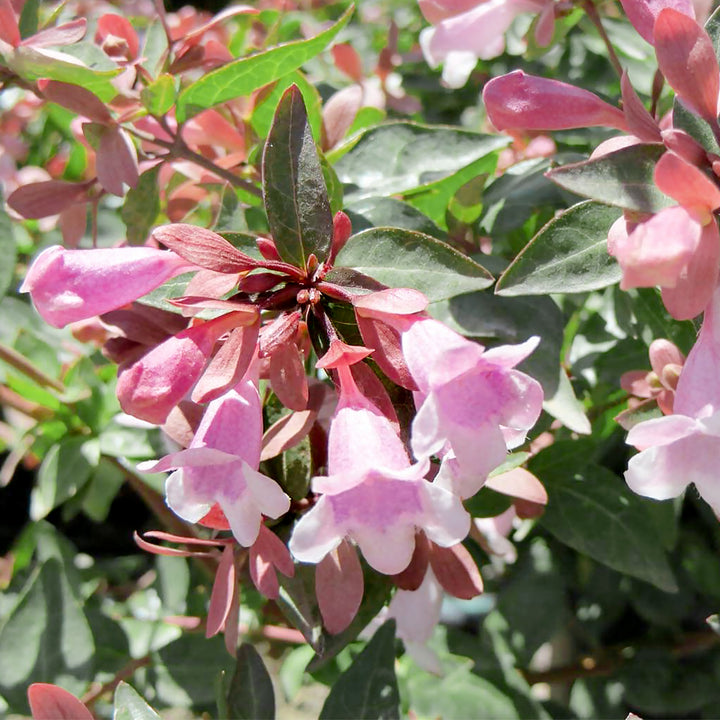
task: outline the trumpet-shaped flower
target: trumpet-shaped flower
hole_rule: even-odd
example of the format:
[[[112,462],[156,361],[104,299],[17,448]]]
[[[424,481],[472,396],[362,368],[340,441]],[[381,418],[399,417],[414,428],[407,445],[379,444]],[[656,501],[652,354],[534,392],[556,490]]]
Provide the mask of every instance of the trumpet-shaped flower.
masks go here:
[[[217,502],[223,512],[237,541],[245,547],[251,546],[257,539],[263,515],[276,519],[290,508],[290,499],[275,481],[258,472],[262,437],[262,418],[260,398],[255,384],[248,379],[221,397],[209,403],[193,440],[188,448],[169,455],[159,461],[140,464],[141,470],[148,472],[160,472],[175,469],[166,482],[167,503],[173,511],[189,522],[199,522]]]
[[[146,247],[105,248],[84,250],[67,250],[60,246],[52,246],[43,251],[34,261],[21,287],[21,292],[29,292],[38,311],[45,321],[56,328],[114,310],[146,294],[171,278],[197,268],[174,253]]]
[[[485,350],[481,345],[467,340],[438,321],[426,318],[414,321],[402,336],[403,352],[411,373],[419,389],[415,396],[418,412],[412,424],[412,448],[417,458],[449,453],[453,464],[454,488],[463,498],[471,496],[479,489],[488,473],[504,461],[507,448],[516,447],[524,441],[527,431],[534,425],[542,409],[543,392],[539,382],[513,368],[533,351],[540,338],[532,338],[521,344]]]
[[[692,482],[717,515],[720,516],[720,485],[717,474],[717,468],[720,461],[720,396],[717,379],[720,374],[720,290],[716,290],[712,303],[707,309],[699,338],[688,357],[678,383],[674,405],[675,414],[639,423],[629,431],[627,442],[642,451],[631,459],[625,477],[630,488],[638,494],[661,500],[677,496]]]
[[[408,566],[414,550],[416,528],[424,529],[428,537],[443,547],[453,545],[465,537],[469,529],[470,519],[457,496],[423,479],[430,465],[427,459],[412,465],[401,440],[386,417],[360,393],[347,366],[338,369],[341,389],[339,404],[330,429],[328,460],[329,477],[315,477],[312,484],[314,491],[323,494],[316,504],[296,525],[289,546],[294,556],[301,561],[318,563],[346,538],[353,540],[359,547],[368,563],[379,572],[393,575]]]

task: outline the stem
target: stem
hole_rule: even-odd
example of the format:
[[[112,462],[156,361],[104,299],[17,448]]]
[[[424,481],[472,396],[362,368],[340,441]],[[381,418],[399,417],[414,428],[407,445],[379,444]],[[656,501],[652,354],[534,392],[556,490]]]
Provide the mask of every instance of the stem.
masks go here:
[[[65,392],[65,386],[59,381],[47,375],[19,353],[12,348],[0,343],[0,360],[4,361],[14,368],[44,387],[49,387],[60,393]]]
[[[595,26],[608,50],[609,55],[609,59],[618,76],[622,79],[623,71],[622,66],[611,42],[603,26],[597,9],[592,0],[584,0],[582,6],[588,16]]]
[[[81,702],[91,711],[95,703],[103,696],[107,694],[112,693],[121,682],[130,678],[139,669],[147,666],[151,664],[151,655],[149,654],[131,661],[117,672],[115,676],[109,681],[101,685],[93,687],[80,698]]]
[[[179,135],[175,135],[172,142],[161,139],[128,126],[127,131],[138,138],[162,147],[168,150],[170,159],[179,158],[191,161],[225,180],[233,186],[243,190],[261,199],[263,192],[252,183],[217,165],[212,161],[190,149]],[[162,159],[167,160],[167,155]]]
[[[147,485],[140,476],[124,465],[115,457],[104,455],[102,457],[122,472],[130,486],[151,511],[164,527],[168,531],[174,534],[187,537],[197,537],[193,527],[175,515],[167,506],[162,495]],[[195,558],[201,565],[210,577],[214,578],[217,568],[217,562],[210,558]]]

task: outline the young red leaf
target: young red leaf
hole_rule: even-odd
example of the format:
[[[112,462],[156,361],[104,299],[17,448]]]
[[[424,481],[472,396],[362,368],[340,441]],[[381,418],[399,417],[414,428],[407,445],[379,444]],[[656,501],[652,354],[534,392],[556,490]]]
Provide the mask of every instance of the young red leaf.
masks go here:
[[[317,565],[315,580],[316,595],[324,626],[330,634],[338,634],[347,628],[355,617],[362,601],[364,586],[363,572],[355,548],[344,540]]]
[[[474,560],[465,547],[459,543],[449,548],[442,548],[431,542],[430,551],[430,562],[433,572],[441,586],[450,594],[461,599],[471,599],[483,592],[483,582]]]
[[[44,683],[35,683],[30,685],[27,692],[33,720],[94,720],[93,715],[81,701],[67,691],[55,685]]]
[[[234,559],[234,551],[232,545],[227,545],[224,549],[216,573],[212,589],[208,612],[206,631],[206,639],[214,636],[224,628],[231,609],[233,596],[237,591],[237,582]]]
[[[174,223],[153,230],[152,236],[155,240],[171,249],[177,254],[195,264],[208,269],[224,273],[238,273],[253,269],[260,263],[238,250],[226,240],[216,233],[200,227],[181,223]]]

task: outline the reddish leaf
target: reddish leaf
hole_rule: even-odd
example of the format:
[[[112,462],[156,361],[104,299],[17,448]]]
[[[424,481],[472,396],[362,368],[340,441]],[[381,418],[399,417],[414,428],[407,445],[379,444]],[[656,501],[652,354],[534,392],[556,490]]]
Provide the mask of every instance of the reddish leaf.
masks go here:
[[[152,232],[153,238],[158,242],[166,246],[185,259],[202,267],[222,273],[237,273],[253,269],[259,265],[258,261],[251,258],[238,250],[226,240],[216,233],[200,227],[181,223],[175,223],[158,228]]]
[[[409,565],[401,573],[391,576],[397,587],[403,590],[414,591],[418,589],[422,583],[426,574],[429,561],[429,554],[430,546],[426,536],[421,532],[417,532],[415,538],[415,548]]]
[[[654,27],[655,46],[659,69],[682,100],[716,128],[717,126],[717,113],[718,95],[720,91],[720,70],[712,41],[705,30],[693,19],[684,14],[673,9],[666,8],[657,16]]]
[[[332,95],[324,105],[322,116],[323,118],[324,140],[323,146],[325,150],[332,148],[340,142],[352,124],[363,103],[363,89],[358,85],[352,85],[341,90]]]
[[[34,683],[29,686],[27,693],[33,719],[38,720],[94,720],[92,713],[86,708],[84,704],[69,692],[55,685],[43,683]]]
[[[515,468],[509,471],[490,478],[486,481],[485,486],[495,491],[515,498],[527,500],[537,504],[546,505],[548,501],[547,493],[540,480],[531,473],[523,468]]]
[[[364,589],[364,582],[362,570],[355,548],[343,540],[337,548],[326,555],[316,568],[315,585],[317,599],[324,626],[330,634],[338,634],[347,628],[355,617],[362,600]]]
[[[233,330],[208,365],[193,391],[191,398],[194,402],[205,403],[215,399],[239,382],[245,374],[256,352],[259,327],[259,321],[249,326],[237,328]]]
[[[112,116],[107,107],[97,96],[83,87],[53,80],[38,80],[38,86],[46,99],[100,124],[112,124]]]
[[[43,30],[22,41],[22,45],[27,46],[31,46],[35,48],[68,45],[73,44],[79,41],[84,37],[86,30],[87,22],[85,18],[80,18],[59,26]]]
[[[661,142],[662,140],[658,124],[643,104],[631,84],[626,70],[622,76],[621,83],[623,106],[623,110],[628,124],[628,128],[632,134],[644,142]]]
[[[103,46],[108,42],[110,38],[121,39],[124,43],[127,51],[120,54],[128,59],[136,59],[139,49],[139,42],[137,34],[131,24],[125,17],[112,13],[105,13],[98,19],[95,37],[95,42]]]
[[[334,63],[339,70],[347,75],[357,83],[361,83],[363,79],[363,71],[361,57],[351,44],[347,43],[338,43],[332,47],[331,51]]]
[[[10,207],[24,218],[33,219],[38,219],[58,214],[73,204],[87,199],[87,191],[93,182],[77,183],[53,180],[22,185],[8,197],[7,202]]]
[[[231,609],[233,596],[236,591],[237,580],[234,559],[234,551],[232,545],[227,545],[224,550],[215,575],[208,611],[206,631],[206,637],[210,638],[223,629]]]
[[[302,355],[294,343],[286,343],[275,350],[270,359],[270,382],[274,392],[283,405],[293,410],[303,410],[307,408],[308,398],[308,385]]]
[[[124,195],[124,183],[131,188],[136,187],[139,178],[137,152],[128,134],[119,127],[109,127],[104,129],[101,135],[96,157],[96,166],[98,181],[107,191],[120,197]]]
[[[450,594],[461,599],[471,599],[483,592],[483,582],[474,560],[465,547],[459,543],[449,548],[442,548],[431,542],[430,547],[430,562],[433,572],[441,586]]]

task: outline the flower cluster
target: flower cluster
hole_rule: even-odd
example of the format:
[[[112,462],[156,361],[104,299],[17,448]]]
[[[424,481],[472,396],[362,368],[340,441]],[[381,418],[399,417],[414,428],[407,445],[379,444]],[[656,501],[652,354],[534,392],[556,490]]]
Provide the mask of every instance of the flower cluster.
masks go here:
[[[287,516],[292,506],[296,517],[287,548],[298,561],[317,564],[316,589],[326,628],[338,633],[352,621],[364,593],[356,547],[373,570],[398,577],[412,565],[414,579],[399,581],[406,592],[420,589],[430,560],[437,580],[448,591],[470,597],[483,589],[475,566],[460,544],[470,531],[471,519],[462,502],[476,493],[510,449],[522,443],[541,412],[543,394],[539,383],[514,367],[537,346],[538,337],[519,345],[484,349],[428,316],[426,296],[411,289],[351,289],[326,280],[336,253],[350,233],[346,215],[336,215],[333,244],[324,263],[310,255],[304,268],[281,261],[268,237],[257,240],[266,259],[254,259],[214,232],[178,223],[155,229],[151,246],[85,250],[45,249],[30,268],[24,283],[42,317],[56,327],[98,316],[105,334],[104,352],[119,363],[118,396],[125,412],[165,428],[182,447],[157,461],[141,464],[142,471],[173,471],[166,481],[167,505],[185,521],[229,529],[238,545],[256,553],[267,544],[268,523]],[[313,450],[318,459],[309,496],[293,508],[288,492],[260,469],[260,462],[310,436],[328,439]],[[184,294],[170,301],[181,314],[150,307],[136,301],[168,279],[194,272]],[[370,358],[402,392],[412,392],[416,411],[409,425],[399,422],[389,394],[365,359]],[[364,345],[345,343],[329,314],[332,305],[352,307]],[[277,401],[289,410],[263,437],[263,402],[270,387]],[[317,329],[311,339],[320,357],[314,366],[332,379],[336,393],[306,373],[310,349],[306,342],[311,321]],[[285,547],[271,564],[290,574]],[[258,582],[259,589],[277,594],[275,585]],[[336,404],[327,428],[326,411],[336,396]]]

